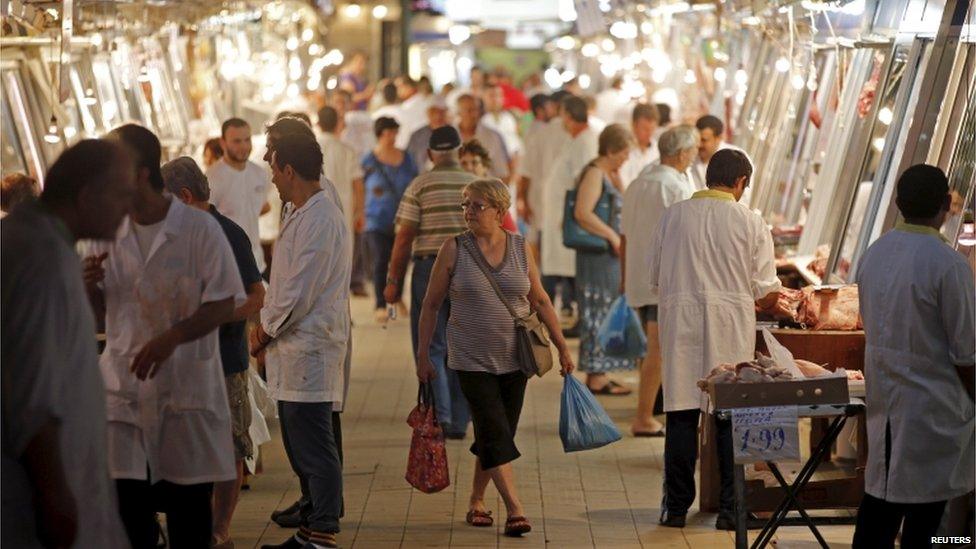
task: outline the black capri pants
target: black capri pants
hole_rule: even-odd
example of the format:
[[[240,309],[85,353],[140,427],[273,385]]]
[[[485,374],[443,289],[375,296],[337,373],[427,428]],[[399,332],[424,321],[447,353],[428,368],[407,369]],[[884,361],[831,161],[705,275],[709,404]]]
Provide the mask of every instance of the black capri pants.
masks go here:
[[[470,406],[475,439],[469,451],[479,458],[482,469],[487,470],[510,462],[518,458],[520,454],[515,445],[514,438],[523,404],[527,379],[523,373],[519,371],[498,375],[486,372],[457,371],[461,389]]]

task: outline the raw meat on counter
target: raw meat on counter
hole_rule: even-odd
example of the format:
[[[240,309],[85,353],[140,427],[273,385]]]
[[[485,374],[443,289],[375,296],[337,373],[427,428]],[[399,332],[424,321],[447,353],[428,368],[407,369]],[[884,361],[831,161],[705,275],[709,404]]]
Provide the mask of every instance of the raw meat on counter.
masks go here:
[[[811,286],[802,289],[803,300],[798,309],[796,322],[811,330],[859,330],[863,327],[859,311],[858,290],[856,285],[849,285],[836,288],[818,288]]]
[[[703,391],[707,391],[709,385],[717,383],[750,383],[790,381],[794,376],[785,368],[780,366],[770,358],[758,353],[758,358],[752,361],[735,364],[721,364],[712,369],[709,375],[697,382],[698,387]]]
[[[817,247],[814,257],[814,260],[807,265],[807,269],[813,273],[822,280],[825,278],[827,265],[830,253],[830,246],[825,244]]]
[[[770,357],[757,353],[757,359],[749,362],[744,362],[737,364],[721,364],[712,369],[708,375],[696,383],[702,391],[708,391],[708,387],[713,384],[732,383],[749,383],[794,381],[794,376],[787,369],[779,365]],[[815,378],[834,374],[824,366],[812,362],[800,359],[793,359],[796,365],[805,378]],[[849,381],[863,381],[863,372],[848,369],[846,376]]]

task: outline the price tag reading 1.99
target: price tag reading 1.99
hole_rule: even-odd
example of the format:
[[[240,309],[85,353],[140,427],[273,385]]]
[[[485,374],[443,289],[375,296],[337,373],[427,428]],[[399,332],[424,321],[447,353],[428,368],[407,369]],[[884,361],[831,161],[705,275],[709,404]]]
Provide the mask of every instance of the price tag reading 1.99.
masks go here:
[[[761,461],[776,461],[799,460],[797,413],[796,407],[765,407],[763,408],[746,408],[733,410],[733,442],[735,461],[739,463],[745,463]]]

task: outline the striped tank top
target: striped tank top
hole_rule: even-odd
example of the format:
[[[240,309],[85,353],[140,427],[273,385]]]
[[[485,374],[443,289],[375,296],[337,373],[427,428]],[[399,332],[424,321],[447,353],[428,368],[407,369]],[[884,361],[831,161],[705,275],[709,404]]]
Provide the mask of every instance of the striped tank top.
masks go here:
[[[516,337],[514,320],[489,283],[461,239],[470,238],[475,253],[482,253],[468,231],[457,237],[457,256],[449,288],[451,307],[447,330],[448,356],[448,367],[454,370],[503,374],[520,370],[516,360]],[[496,279],[506,298],[520,317],[528,315],[531,309],[527,298],[530,288],[527,259],[523,236],[507,233],[505,254],[501,264],[490,272]]]

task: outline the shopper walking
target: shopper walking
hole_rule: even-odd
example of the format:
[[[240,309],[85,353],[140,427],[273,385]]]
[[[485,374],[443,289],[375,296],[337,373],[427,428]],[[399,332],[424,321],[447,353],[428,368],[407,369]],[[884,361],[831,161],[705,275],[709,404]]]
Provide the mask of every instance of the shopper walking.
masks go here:
[[[466,229],[463,213],[459,205],[464,187],[475,180],[475,176],[462,170],[458,161],[460,138],[454,127],[444,126],[433,131],[428,146],[428,156],[434,167],[414,180],[405,192],[397,213],[397,234],[390,263],[385,295],[386,303],[400,303],[408,260],[412,257],[413,269],[410,293],[411,339],[415,355],[419,352],[418,338],[421,307],[428,288],[437,253],[443,243]],[[437,417],[448,438],[457,439],[464,438],[470,418],[468,405],[463,396],[456,374],[445,366],[448,353],[446,334],[448,319],[451,309],[451,300],[444,300],[438,312],[428,351],[438,375],[433,383]]]
[[[665,211],[651,246],[648,279],[651,289],[659,291],[659,319],[666,422],[664,485],[661,525],[683,528],[688,510],[695,498],[695,471],[698,449],[698,427],[701,411],[708,411],[708,398],[695,384],[717,364],[746,362],[755,355],[756,305],[765,310],[775,306],[781,286],[776,274],[772,237],[762,217],[737,202],[749,184],[753,171],[749,159],[740,151],[726,150],[713,155],[707,171],[708,190],[695,192],[691,199],[674,204]],[[729,530],[735,528],[731,421],[716,420],[718,451],[721,481],[720,509],[715,528]]]
[[[387,271],[394,243],[394,235],[396,213],[405,191],[418,172],[411,157],[395,146],[400,125],[391,118],[382,117],[376,120],[374,131],[378,144],[362,161],[365,178],[366,201],[365,206],[365,231],[373,262],[373,280],[375,295],[375,317],[378,323],[387,321],[386,302],[383,295],[387,279]]]
[[[623,185],[619,176],[619,168],[628,158],[633,142],[630,132],[618,123],[605,128],[599,137],[598,156],[581,171],[577,188],[577,198],[574,213],[575,221],[585,230],[606,240],[610,246],[603,252],[576,250],[576,279],[579,296],[580,336],[579,371],[587,373],[587,385],[594,394],[616,395],[630,395],[630,390],[607,377],[607,372],[635,369],[636,360],[608,357],[597,342],[597,333],[612,304],[620,295],[620,255],[621,251],[620,220],[623,198]],[[609,201],[611,214],[608,220],[601,219],[594,211],[600,200]]]
[[[905,220],[869,247],[857,272],[861,311],[867,343],[865,361],[868,445],[870,449],[865,476],[865,493],[858,514],[853,541],[854,548],[891,548],[901,527],[901,546],[917,548],[932,547],[947,501],[974,491],[974,339],[974,275],[964,256],[945,243],[939,231],[949,212],[951,197],[946,175],[937,167],[922,164],[909,167],[898,180],[896,203]]]
[[[251,243],[253,255],[260,271],[264,272],[266,265],[260,239],[259,224],[259,217],[271,209],[268,198],[270,187],[266,171],[248,159],[252,153],[251,128],[247,122],[239,118],[230,118],[222,124],[221,145],[224,151],[223,158],[207,170],[207,176],[211,189],[211,202],[226,216],[244,229]]]
[[[679,126],[664,132],[658,143],[661,157],[660,163],[647,166],[625,191],[623,200],[621,234],[621,259],[624,291],[630,306],[637,309],[644,325],[648,344],[647,353],[642,361],[637,411],[630,430],[634,436],[661,436],[664,432],[662,424],[653,417],[655,405],[661,384],[661,363],[658,327],[658,295],[651,290],[647,267],[658,225],[666,209],[673,204],[691,197],[695,189],[685,173],[697,153],[698,133],[692,126]]]
[[[306,543],[335,548],[342,503],[342,469],[332,422],[334,405],[343,400],[344,366],[350,332],[348,300],[351,265],[351,246],[341,210],[324,195],[320,186],[322,153],[313,136],[291,133],[276,140],[272,161],[273,181],[284,203],[288,202],[273,259],[270,285],[259,325],[251,334],[251,353],[256,354],[265,349],[269,395],[277,401],[286,452],[309,504],[302,514],[302,526],[297,535],[274,548],[304,547]]]
[[[79,239],[113,240],[135,194],[135,169],[131,156],[121,147],[108,141],[84,140],[65,150],[48,170],[41,200],[20,205],[0,223],[0,254],[2,258],[2,340],[0,359],[3,437],[2,450],[3,499],[1,544],[5,547],[56,547],[121,549],[129,546],[118,512],[115,489],[108,472],[105,389],[99,371],[95,338],[96,324],[86,299],[80,263],[74,247]]]
[[[108,397],[109,464],[117,485],[120,513],[133,548],[155,548],[157,540],[156,511],[166,512],[170,544],[176,547],[206,547],[212,542],[212,483],[236,479],[230,410],[220,356],[217,328],[231,319],[236,304],[246,297],[230,246],[215,217],[165,195],[160,166],[161,147],[157,137],[145,128],[131,124],[114,129],[109,135],[134,151],[137,157],[136,192],[129,218],[123,223],[113,244],[94,244],[86,273],[87,290],[96,314],[103,316],[107,340],[99,362]]]
[[[364,211],[365,205],[365,193],[362,168],[352,148],[342,142],[338,135],[340,124],[339,114],[334,108],[327,106],[318,111],[318,125],[321,131],[318,139],[323,155],[323,176],[333,183],[339,195],[347,230],[350,236],[362,231],[365,223]],[[351,286],[356,287],[355,280]]]
[[[505,139],[501,134],[482,123],[482,111],[477,99],[473,95],[463,94],[457,100],[458,121],[457,128],[463,144],[475,138],[489,151],[494,161],[490,174],[506,183],[512,173],[512,157],[506,146]]]
[[[568,375],[575,369],[568,347],[560,332],[558,318],[542,286],[538,271],[523,238],[501,229],[501,221],[511,201],[508,188],[496,179],[475,180],[464,188],[461,202],[468,231],[444,241],[437,256],[421,313],[417,359],[417,376],[422,383],[436,382],[441,373],[432,361],[432,342],[439,312],[445,299],[451,299],[452,309],[448,329],[448,368],[457,375],[465,396],[471,404],[475,438],[470,450],[476,457],[474,476],[466,521],[473,526],[488,527],[494,523],[484,501],[486,487],[491,480],[506,504],[507,515],[504,534],[516,537],[530,531],[531,527],[516,490],[511,462],[521,456],[514,442],[527,380],[516,360],[516,335],[512,315],[486,280],[480,262],[496,281],[510,306],[523,318],[534,310],[550,330],[559,353],[562,375]]]
[[[217,221],[231,246],[238,272],[243,282],[247,297],[246,301],[235,308],[231,320],[220,326],[218,334],[221,359],[230,409],[235,461],[237,476],[234,480],[215,483],[213,508],[214,522],[212,549],[233,549],[233,542],[230,538],[230,525],[237,503],[244,478],[245,468],[244,460],[253,456],[253,444],[249,433],[252,415],[248,387],[247,371],[249,366],[247,339],[245,333],[247,321],[255,317],[262,306],[265,294],[264,284],[254,259],[249,241],[243,229],[221,213],[209,202],[210,190],[206,177],[194,160],[188,157],[180,157],[164,165],[161,170],[166,190],[183,203],[211,214]]]
[[[432,167],[427,155],[429,142],[432,132],[438,128],[448,125],[450,121],[447,105],[441,97],[433,96],[427,109],[427,116],[428,124],[418,129],[411,134],[406,149],[407,153],[411,156],[418,170],[418,174],[426,173]]]
[[[541,269],[544,284],[551,299],[555,299],[556,286],[563,283],[562,307],[572,312],[572,302],[576,301],[575,283],[576,269],[575,252],[563,245],[562,238],[563,212],[566,192],[574,188],[584,167],[598,154],[598,134],[589,127],[586,104],[582,99],[569,95],[562,100],[560,124],[562,128],[562,135],[558,128],[553,128],[551,142],[563,142],[563,148],[549,151],[557,158],[548,169],[542,194],[544,200],[541,242]]]

